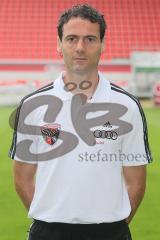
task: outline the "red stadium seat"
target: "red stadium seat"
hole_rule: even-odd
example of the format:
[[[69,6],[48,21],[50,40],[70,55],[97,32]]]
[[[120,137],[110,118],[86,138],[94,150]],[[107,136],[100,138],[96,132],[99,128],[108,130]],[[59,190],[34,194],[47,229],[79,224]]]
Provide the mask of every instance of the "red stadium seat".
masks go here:
[[[2,1],[0,11],[0,59],[49,59],[51,60],[59,58],[59,57],[56,51],[56,31],[57,19],[60,13],[65,9],[77,3],[87,2],[82,0],[70,0],[66,1],[52,0],[5,0],[7,1]],[[160,4],[160,0],[136,0],[132,1],[128,0],[117,1],[109,0],[101,0],[97,1],[91,0],[86,1],[101,11],[102,11],[106,18],[108,26],[106,46],[106,50],[101,59],[125,58],[129,58],[131,50],[160,50],[160,13],[159,15]]]

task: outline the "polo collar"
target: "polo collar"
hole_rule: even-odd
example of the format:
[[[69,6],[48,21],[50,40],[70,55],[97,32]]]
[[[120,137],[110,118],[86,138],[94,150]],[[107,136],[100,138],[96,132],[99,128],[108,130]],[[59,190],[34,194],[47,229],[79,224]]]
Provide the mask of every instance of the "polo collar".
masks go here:
[[[98,72],[99,77],[99,81],[96,89],[91,99],[86,102],[102,102],[106,101],[108,102],[110,98],[110,94],[111,90],[110,82],[106,79],[104,77],[102,73],[100,72]],[[63,79],[63,72],[61,72],[59,77],[54,81],[54,95],[61,99],[63,101],[67,100],[71,100],[73,96],[74,95],[70,92],[65,90],[65,85]]]

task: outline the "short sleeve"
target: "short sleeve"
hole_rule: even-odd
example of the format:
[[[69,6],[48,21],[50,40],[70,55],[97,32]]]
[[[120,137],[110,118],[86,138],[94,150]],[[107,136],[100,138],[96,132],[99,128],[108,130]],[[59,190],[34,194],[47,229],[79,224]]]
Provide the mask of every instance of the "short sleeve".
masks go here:
[[[152,158],[149,146],[148,137],[147,124],[145,115],[143,110],[138,100],[133,104],[133,107],[129,108],[128,113],[128,118],[133,127],[131,131],[123,136],[122,145],[122,154],[121,158],[124,160],[122,162],[123,166],[132,166],[145,165],[151,162]]]
[[[23,114],[24,116],[23,107],[23,103],[22,101],[18,107],[17,107],[15,115],[16,116],[12,118],[14,129],[11,146],[9,152],[9,156],[10,158],[18,161],[32,164],[36,164],[37,162],[36,158],[37,144],[38,138],[36,134],[34,132],[32,135],[33,124],[34,126],[33,115],[30,119],[29,118],[27,123],[24,122],[24,119]]]

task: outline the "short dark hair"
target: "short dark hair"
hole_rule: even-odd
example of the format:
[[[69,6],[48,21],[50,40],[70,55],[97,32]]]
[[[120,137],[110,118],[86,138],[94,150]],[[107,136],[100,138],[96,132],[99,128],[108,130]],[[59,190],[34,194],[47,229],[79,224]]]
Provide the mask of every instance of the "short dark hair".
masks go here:
[[[86,19],[93,23],[98,23],[100,27],[100,37],[101,41],[103,40],[105,33],[106,27],[106,23],[104,17],[104,16],[95,9],[89,5],[87,4],[77,4],[79,5],[75,5],[71,8],[67,10],[62,13],[59,19],[57,28],[58,32],[58,37],[59,35],[60,40],[62,40],[63,32],[63,25],[67,23],[71,18],[75,17],[79,17],[83,19]]]

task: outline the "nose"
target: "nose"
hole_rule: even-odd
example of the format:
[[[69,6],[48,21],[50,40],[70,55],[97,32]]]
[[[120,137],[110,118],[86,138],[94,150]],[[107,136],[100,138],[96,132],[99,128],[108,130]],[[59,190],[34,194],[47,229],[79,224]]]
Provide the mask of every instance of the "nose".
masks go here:
[[[78,52],[83,52],[85,48],[83,39],[79,39],[77,43],[76,50]]]

